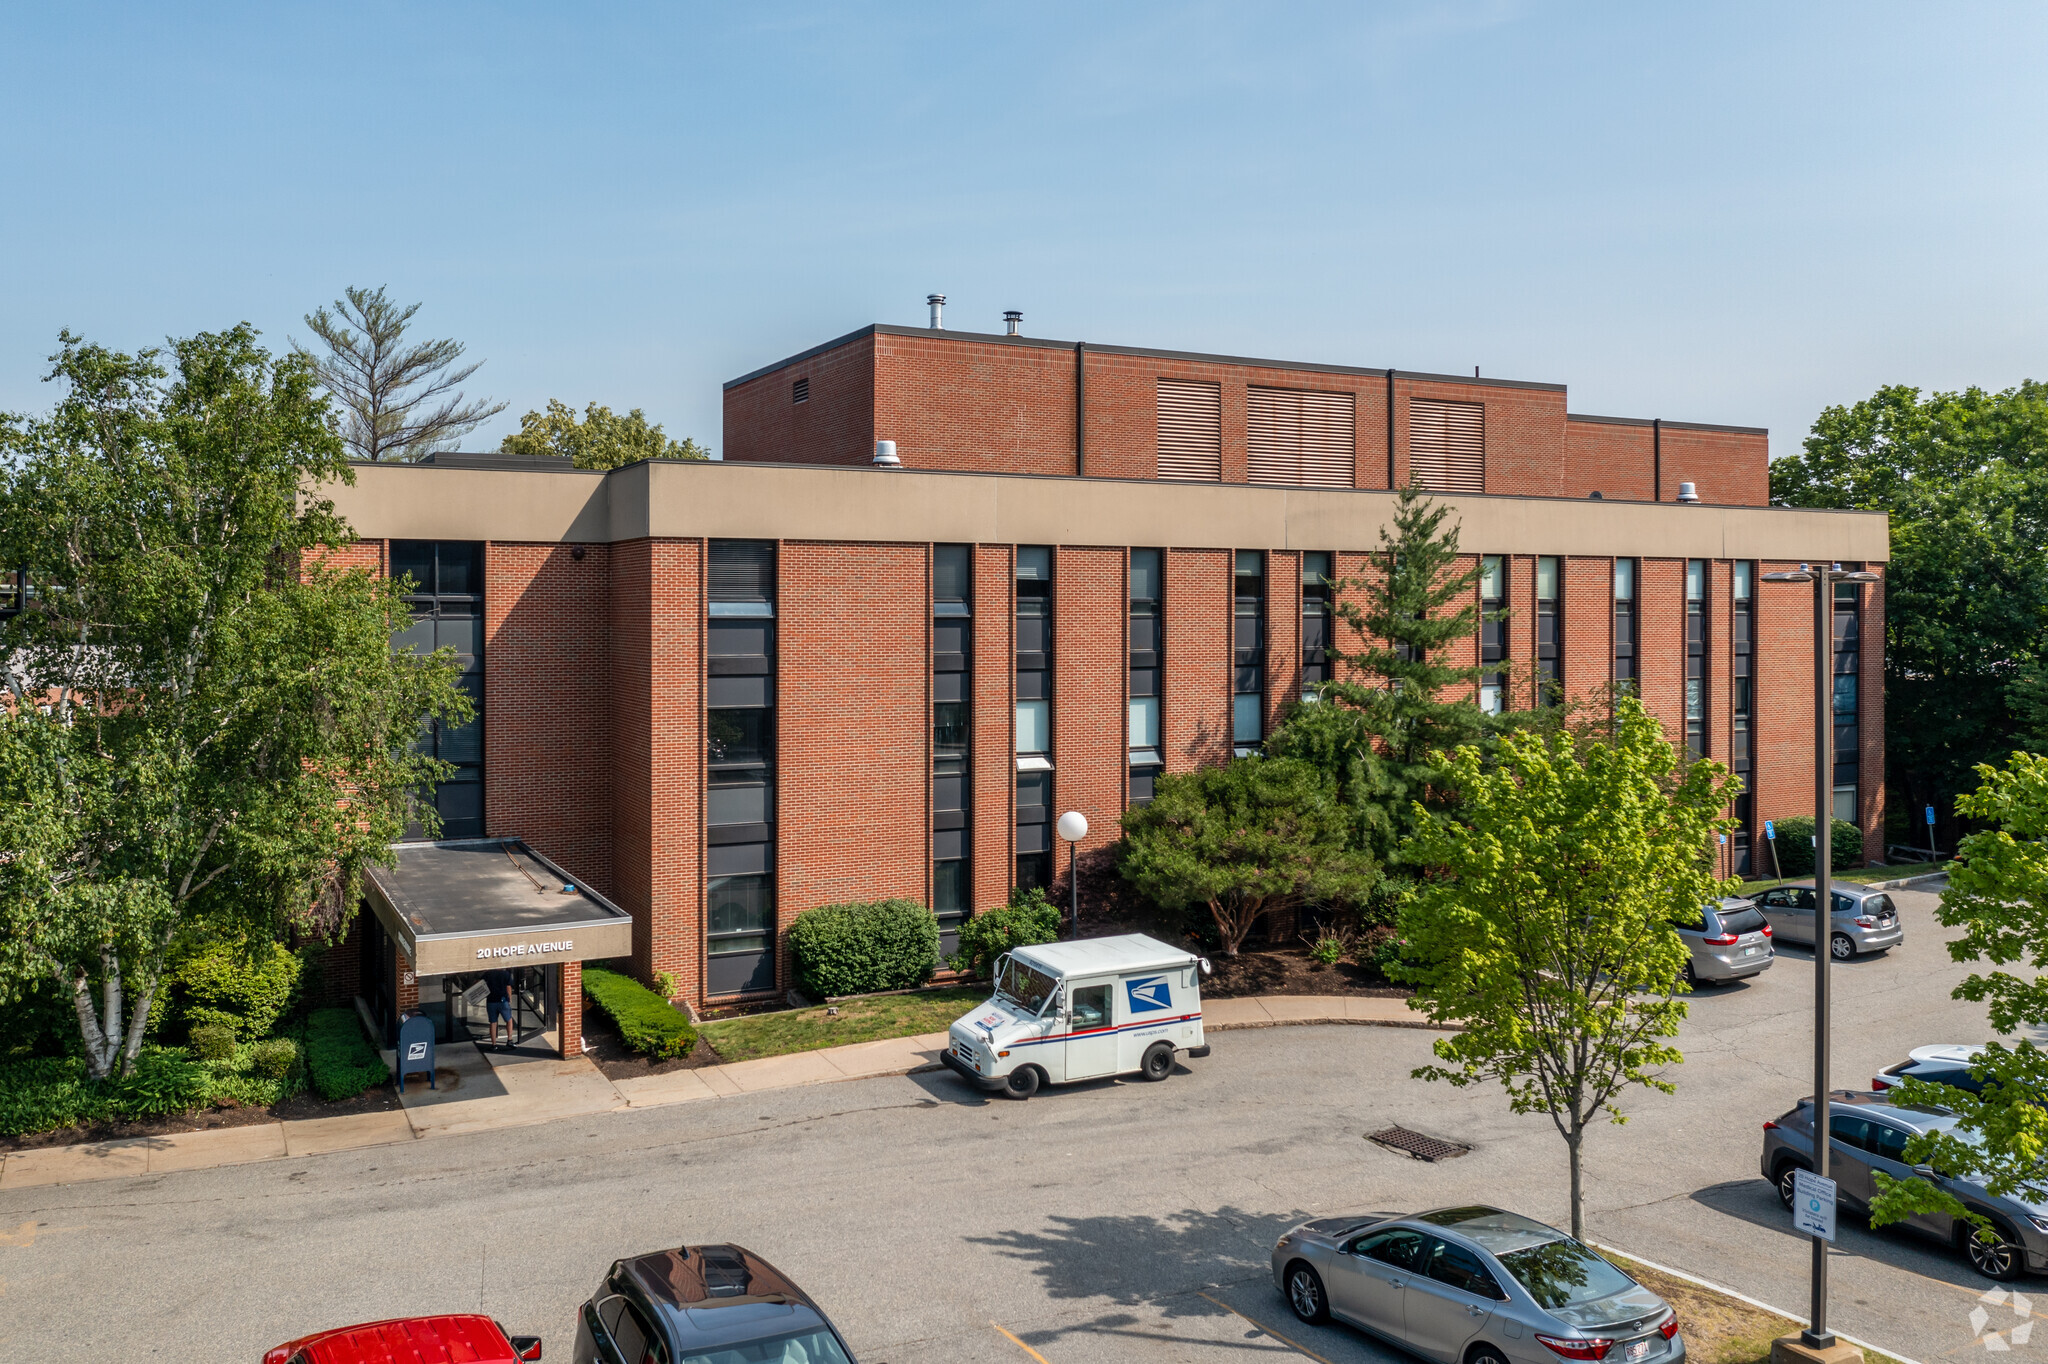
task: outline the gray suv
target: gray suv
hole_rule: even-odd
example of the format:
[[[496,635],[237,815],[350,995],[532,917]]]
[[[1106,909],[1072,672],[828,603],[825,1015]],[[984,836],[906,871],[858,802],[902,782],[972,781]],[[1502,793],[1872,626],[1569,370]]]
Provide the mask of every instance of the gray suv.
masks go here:
[[[1998,1238],[1994,1244],[1978,1239],[1971,1224],[1944,1214],[1914,1214],[1904,1224],[1925,1235],[1962,1249],[1979,1272],[1994,1280],[2012,1280],[2027,1272],[2048,1272],[2048,1208],[1992,1193],[1975,1184],[1938,1175],[1927,1166],[1907,1166],[1902,1157],[1908,1139],[1920,1133],[1952,1127],[1957,1118],[1944,1110],[1895,1107],[1882,1095],[1840,1091],[1831,1094],[1830,1176],[1837,1182],[1839,1202],[1863,1212],[1877,1193],[1872,1173],[1881,1171],[1901,1181],[1918,1174],[1991,1221]],[[1812,1168],[1813,1142],[1812,1099],[1764,1126],[1761,1173],[1776,1185],[1781,1202],[1791,1208],[1795,1170]]]
[[[1747,900],[1730,898],[1705,907],[1699,925],[1672,925],[1691,953],[1684,969],[1684,979],[1689,986],[1731,981],[1755,975],[1769,968],[1773,962],[1772,929],[1763,913]]]
[[[1895,905],[1887,894],[1848,883],[1831,886],[1832,909],[1828,939],[1830,955],[1837,960],[1846,960],[1860,954],[1883,951],[1903,942],[1903,931]],[[1810,883],[1780,887],[1763,893],[1754,901],[1769,921],[1777,940],[1809,945],[1815,944],[1814,888]]]

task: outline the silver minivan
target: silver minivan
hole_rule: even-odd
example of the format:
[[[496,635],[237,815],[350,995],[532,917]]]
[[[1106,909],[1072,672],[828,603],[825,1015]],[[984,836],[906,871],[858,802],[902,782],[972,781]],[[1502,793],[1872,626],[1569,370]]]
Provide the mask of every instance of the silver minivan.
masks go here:
[[[1672,925],[1691,953],[1683,970],[1687,986],[1734,981],[1761,973],[1773,964],[1773,929],[1763,913],[1748,899],[1727,898],[1703,908],[1699,925]]]
[[[1829,952],[1837,960],[1846,960],[1861,954],[1884,951],[1903,942],[1903,930],[1894,902],[1884,893],[1853,884],[1831,885],[1832,912],[1830,917]],[[1779,940],[1812,946],[1815,939],[1814,889],[1810,883],[1787,885],[1763,893],[1755,900]]]

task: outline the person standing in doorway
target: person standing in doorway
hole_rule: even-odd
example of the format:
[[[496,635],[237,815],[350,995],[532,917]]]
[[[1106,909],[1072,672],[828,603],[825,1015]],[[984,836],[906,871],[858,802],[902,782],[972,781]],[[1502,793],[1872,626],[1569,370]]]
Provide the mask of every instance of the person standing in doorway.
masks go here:
[[[515,1042],[512,1018],[512,974],[508,969],[498,968],[485,971],[487,1013],[491,1045],[498,1046],[498,1030],[501,1020],[505,1026],[507,1046]]]

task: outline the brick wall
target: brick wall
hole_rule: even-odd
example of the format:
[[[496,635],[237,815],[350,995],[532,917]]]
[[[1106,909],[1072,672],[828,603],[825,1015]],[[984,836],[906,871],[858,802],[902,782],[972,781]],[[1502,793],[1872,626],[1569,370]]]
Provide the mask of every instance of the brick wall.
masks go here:
[[[1565,393],[1561,390],[1512,388],[1416,380],[1398,380],[1397,387],[1405,420],[1407,402],[1417,398],[1481,403],[1484,408],[1485,446],[1485,487],[1488,494],[1558,496],[1564,484]],[[1404,464],[1407,440],[1404,419],[1401,437]]]
[[[1612,560],[1607,558],[1566,557],[1562,562],[1564,605],[1562,652],[1567,696],[1577,702],[1604,711],[1613,658]]]
[[[1564,481],[1558,492],[1567,497],[1584,497],[1599,491],[1603,498],[1648,501],[1653,499],[1653,430],[1649,422],[1621,422],[1594,420],[1572,416],[1565,423]]]
[[[842,345],[724,390],[723,457],[728,460],[747,461],[865,464],[872,460],[875,431],[875,337],[863,334]],[[808,379],[808,401],[795,404],[792,387],[799,378]]]
[[[1535,557],[1526,555],[1506,556],[1507,586],[1509,668],[1512,706],[1520,708],[1533,706],[1536,700],[1533,682],[1536,651]],[[1572,629],[1567,603],[1566,634]]]
[[[1126,560],[1122,548],[1060,546],[1055,549],[1053,740],[1055,815],[1077,809],[1088,821],[1089,831],[1077,848],[1081,860],[1118,840],[1126,777],[1126,692],[1128,673]],[[1067,850],[1063,839],[1054,838],[1055,878],[1063,898],[1067,893]],[[1090,880],[1083,875],[1083,897],[1088,898]]]
[[[612,875],[609,547],[492,543],[486,546],[484,674],[486,687],[484,714],[486,829],[492,836],[518,836],[579,880],[607,893]]]
[[[1755,600],[1756,713],[1754,739],[1757,755],[1756,818],[1759,835],[1764,821],[1814,813],[1814,676],[1811,586],[1758,584]],[[1758,568],[1759,575],[1798,568],[1797,562],[1763,561]],[[1759,845],[1758,854],[1767,861],[1770,849]]]
[[[1298,552],[1276,551],[1267,554],[1267,646],[1265,660],[1266,710],[1264,725],[1267,736],[1277,729],[1285,711],[1300,700],[1301,557]]]
[[[1667,423],[1662,426],[1662,501],[1676,501],[1680,482],[1694,482],[1700,500],[1714,505],[1768,505],[1768,437],[1760,432],[1706,430]]]
[[[1218,549],[1167,550],[1165,556],[1162,754],[1166,771],[1180,773],[1227,761],[1231,754],[1231,632],[1233,596],[1231,551]]]
[[[560,965],[558,1036],[561,1054],[568,1059],[582,1055],[582,1018],[583,1008],[582,963],[578,961],[568,961]]]
[[[1643,558],[1639,560],[1638,603],[1638,667],[1643,702],[1647,710],[1663,724],[1667,738],[1675,745],[1682,745],[1684,736],[1683,689],[1685,654],[1684,559]]]
[[[978,911],[1005,905],[1014,877],[1015,805],[1014,722],[1014,560],[1011,546],[981,545],[974,547],[974,633],[971,779],[972,783],[972,906]]]
[[[930,551],[927,545],[787,541],[781,545],[778,569],[777,914],[784,950],[782,981],[789,982],[785,935],[798,913],[818,905],[897,896],[930,904]]]
[[[906,467],[1039,474],[1074,474],[1074,358],[1070,351],[969,341],[934,332],[930,337],[875,336],[874,427],[876,438],[897,440],[899,457]]]

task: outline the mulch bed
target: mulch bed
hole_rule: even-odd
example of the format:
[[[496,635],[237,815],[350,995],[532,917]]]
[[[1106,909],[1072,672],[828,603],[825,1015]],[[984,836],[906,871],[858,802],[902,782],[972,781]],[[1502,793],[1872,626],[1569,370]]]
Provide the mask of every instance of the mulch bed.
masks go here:
[[[707,1039],[700,1036],[689,1056],[654,1062],[628,1049],[614,1027],[598,1011],[586,1007],[584,1018],[585,1057],[594,1063],[607,1079],[616,1080],[663,1074],[673,1071],[720,1065],[721,1060]]]
[[[165,1118],[139,1121],[97,1122],[19,1136],[0,1137],[0,1151],[22,1151],[126,1139],[163,1136],[284,1121],[393,1110],[401,1107],[394,1087],[387,1083],[348,1100],[328,1101],[307,1093],[273,1106],[214,1108]]]
[[[1215,973],[1201,984],[1204,998],[1235,998],[1258,995],[1299,996],[1321,995],[1408,998],[1410,989],[1385,983],[1376,972],[1346,960],[1330,966],[1314,961],[1302,946],[1245,950],[1236,958],[1218,954],[1209,956]]]

